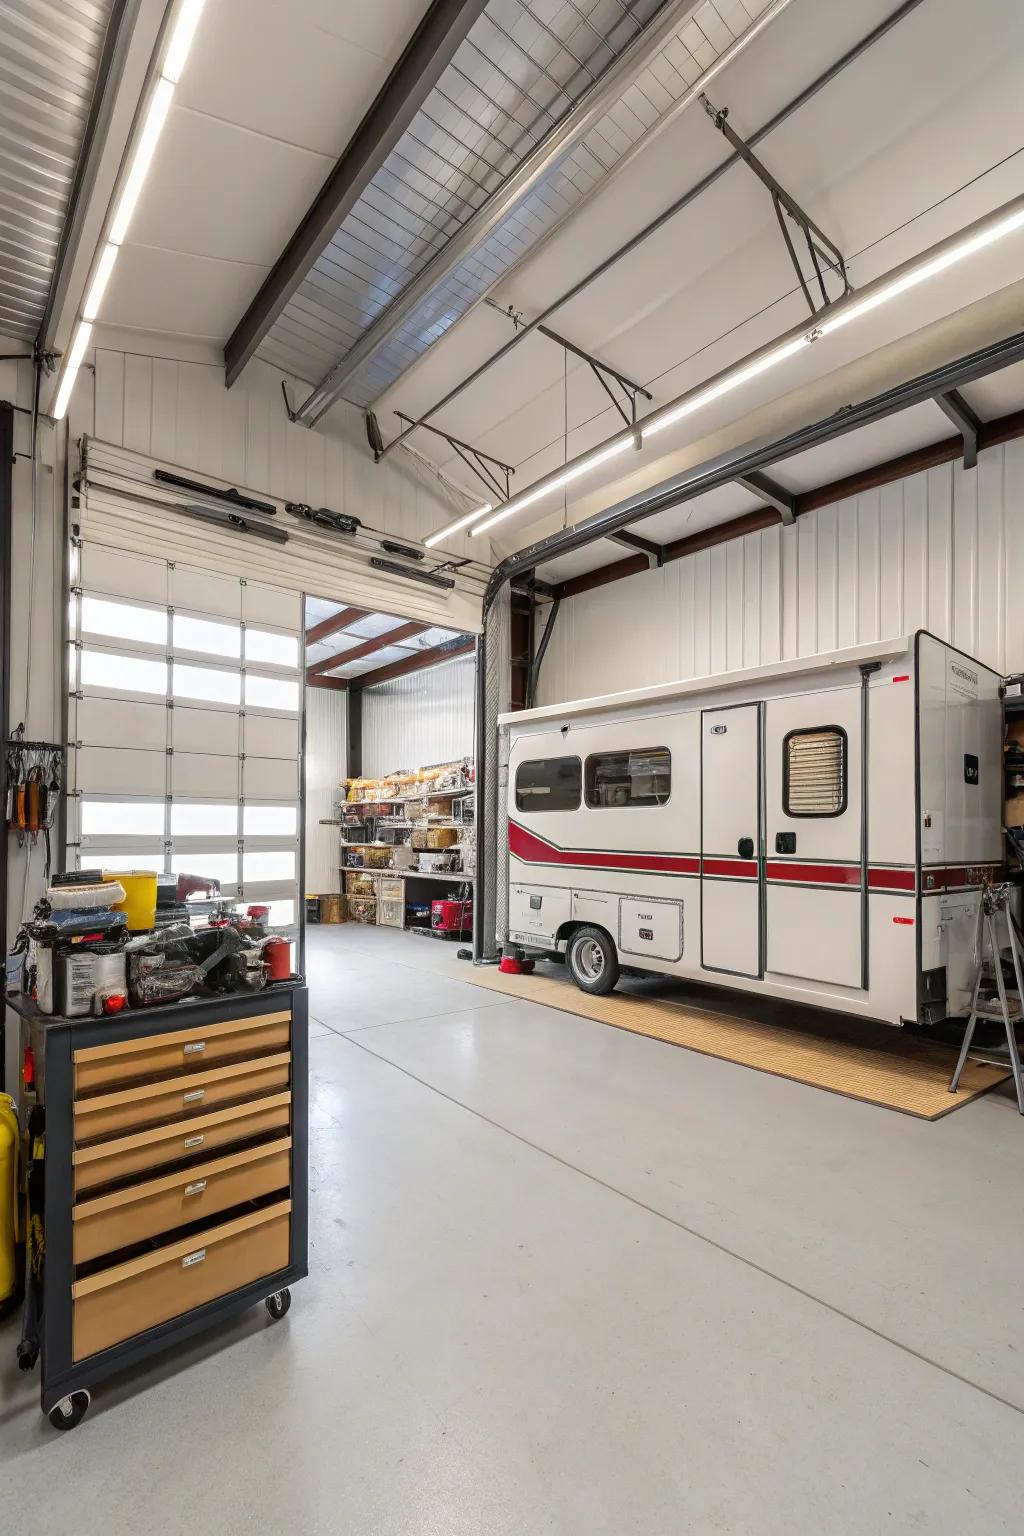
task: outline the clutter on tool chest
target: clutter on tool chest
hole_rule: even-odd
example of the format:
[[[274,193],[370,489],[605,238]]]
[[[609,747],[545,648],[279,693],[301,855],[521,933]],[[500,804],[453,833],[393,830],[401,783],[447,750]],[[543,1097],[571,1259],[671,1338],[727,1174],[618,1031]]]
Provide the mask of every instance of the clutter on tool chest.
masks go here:
[[[41,1404],[56,1429],[79,1423],[95,1386],[114,1373],[262,1301],[275,1320],[290,1306],[289,1285],[307,1272],[307,1003],[304,985],[273,981],[257,994],[180,1000],[170,1007],[129,1008],[109,1017],[45,1015],[25,996],[8,1001],[21,1016],[24,1124],[29,1148],[25,1304],[19,1363],[26,1370],[42,1360]]]

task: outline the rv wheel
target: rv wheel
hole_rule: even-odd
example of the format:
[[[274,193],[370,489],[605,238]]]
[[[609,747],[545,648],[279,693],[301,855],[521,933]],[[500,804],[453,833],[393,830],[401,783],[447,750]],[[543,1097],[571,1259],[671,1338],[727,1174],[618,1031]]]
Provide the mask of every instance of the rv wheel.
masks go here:
[[[578,929],[573,935],[567,949],[567,961],[570,972],[577,986],[585,992],[594,995],[605,995],[614,988],[619,978],[620,970],[614,944],[604,931],[595,927],[586,926]]]

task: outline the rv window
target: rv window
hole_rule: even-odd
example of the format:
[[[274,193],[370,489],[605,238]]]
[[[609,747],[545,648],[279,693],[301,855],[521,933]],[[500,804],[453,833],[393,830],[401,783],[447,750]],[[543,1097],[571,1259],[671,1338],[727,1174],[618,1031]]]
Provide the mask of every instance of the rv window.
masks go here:
[[[847,803],[847,737],[845,731],[835,726],[793,731],[787,734],[783,743],[783,798],[785,814],[792,817],[833,817],[844,813]]]
[[[592,755],[587,758],[585,770],[586,805],[597,808],[652,806],[664,805],[669,797],[671,785],[671,757],[668,749],[660,747],[651,749],[638,749]]]
[[[524,762],[517,768],[515,786],[517,809],[530,812],[565,811],[578,809],[580,805],[581,787],[581,763],[578,757],[559,758]]]

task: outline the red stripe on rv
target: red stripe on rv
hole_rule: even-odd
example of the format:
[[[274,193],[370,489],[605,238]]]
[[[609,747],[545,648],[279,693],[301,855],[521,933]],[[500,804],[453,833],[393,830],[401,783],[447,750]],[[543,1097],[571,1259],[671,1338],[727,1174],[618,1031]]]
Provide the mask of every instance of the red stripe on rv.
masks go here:
[[[757,860],[745,860],[732,857],[728,858],[703,858],[703,874],[710,876],[745,878],[756,878],[758,870]]]
[[[859,886],[861,882],[861,870],[859,865],[818,864],[779,862],[768,861],[766,871],[768,880],[784,882]]]
[[[612,852],[588,850],[565,850],[544,840],[514,822],[509,823],[509,848],[511,853],[525,862],[565,865],[587,868],[617,869],[658,873],[699,874],[700,862],[698,857],[672,854]]]

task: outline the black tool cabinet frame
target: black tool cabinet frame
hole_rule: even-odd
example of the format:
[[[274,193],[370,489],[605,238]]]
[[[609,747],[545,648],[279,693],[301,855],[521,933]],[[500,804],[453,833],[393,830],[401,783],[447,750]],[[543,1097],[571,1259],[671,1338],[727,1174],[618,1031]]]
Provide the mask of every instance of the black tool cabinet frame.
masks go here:
[[[124,1013],[116,1019],[48,1020],[32,1008],[32,1018],[45,1028],[44,1098],[46,1110],[45,1193],[45,1252],[41,1346],[41,1408],[46,1415],[73,1392],[91,1389],[107,1378],[236,1315],[283,1290],[307,1275],[308,1217],[308,994],[304,985],[287,984],[261,992],[214,1000],[198,1000]],[[191,1028],[278,1011],[287,1004],[291,1010],[291,1198],[289,1265],[284,1268],[76,1363],[72,1357],[73,1206],[74,1094],[73,1057],[74,1049],[140,1039],[176,1028]]]

